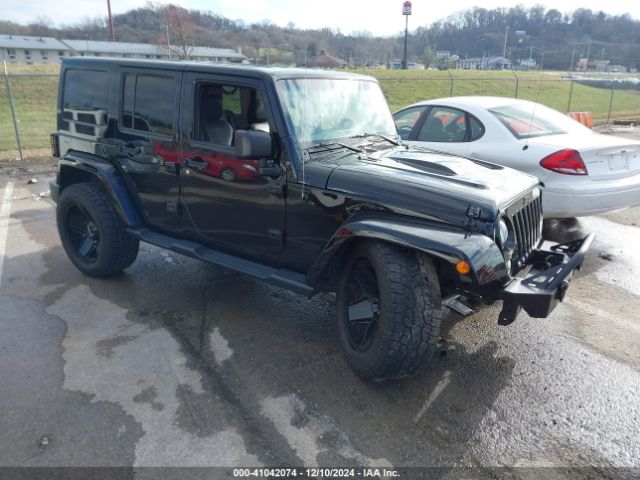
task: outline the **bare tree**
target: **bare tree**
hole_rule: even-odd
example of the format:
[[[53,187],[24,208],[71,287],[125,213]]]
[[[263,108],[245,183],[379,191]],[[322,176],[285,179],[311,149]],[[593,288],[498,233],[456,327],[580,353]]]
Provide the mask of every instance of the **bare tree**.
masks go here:
[[[194,36],[196,25],[188,11],[182,8],[172,5],[167,5],[164,16],[170,37],[170,54],[180,59],[189,59],[193,50],[194,42]]]

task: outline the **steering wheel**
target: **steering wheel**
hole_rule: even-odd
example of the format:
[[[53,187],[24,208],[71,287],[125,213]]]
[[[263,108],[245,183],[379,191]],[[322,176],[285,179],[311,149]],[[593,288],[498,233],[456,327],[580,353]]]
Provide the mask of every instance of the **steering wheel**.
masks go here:
[[[398,133],[402,139],[407,139],[410,135],[413,129],[413,127],[409,125],[404,125],[398,128]]]

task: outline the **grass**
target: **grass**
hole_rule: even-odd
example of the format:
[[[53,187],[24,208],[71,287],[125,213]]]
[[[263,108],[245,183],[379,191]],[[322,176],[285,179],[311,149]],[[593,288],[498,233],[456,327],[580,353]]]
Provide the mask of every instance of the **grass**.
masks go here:
[[[563,112],[570,111],[591,112],[596,123],[603,123],[608,120],[611,97],[611,90],[592,87],[574,82],[571,92],[571,83],[555,73],[518,72],[518,79],[510,72],[486,72],[454,71],[452,79],[447,72],[421,71],[396,71],[370,70],[364,73],[377,77],[393,112],[407,105],[422,100],[451,96],[470,95],[481,95],[515,97],[539,102]],[[618,90],[614,92],[610,119],[640,118],[640,87],[637,91],[625,90]],[[568,104],[571,93],[571,105]]]
[[[11,88],[14,100],[15,112],[18,123],[23,150],[30,156],[46,154],[49,150],[49,134],[55,130],[56,105],[58,78],[56,74],[49,76],[14,76],[10,77]],[[0,158],[16,158],[18,154],[9,101],[6,85],[3,81],[0,85]]]
[[[359,72],[374,76],[379,80],[392,111],[421,100],[450,96],[453,88],[453,95],[489,95],[515,97],[522,98],[539,102],[564,112],[569,108],[570,82],[563,80],[561,74],[552,72],[518,72],[518,81],[512,72],[440,71],[404,71],[368,70]],[[49,148],[49,134],[54,131],[59,66],[55,65],[10,65],[10,79],[23,147],[27,156],[46,155]],[[611,95],[611,90],[592,87],[574,83],[572,94],[571,111],[587,111],[592,113],[596,123],[607,122]],[[0,81],[0,158],[17,158],[17,150],[5,82]],[[613,95],[611,119],[640,119],[640,89],[636,91],[617,90]]]

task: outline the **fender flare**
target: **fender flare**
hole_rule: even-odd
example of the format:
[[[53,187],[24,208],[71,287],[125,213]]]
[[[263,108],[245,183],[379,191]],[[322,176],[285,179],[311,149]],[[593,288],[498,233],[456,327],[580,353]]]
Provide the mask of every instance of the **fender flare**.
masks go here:
[[[60,193],[69,185],[73,183],[64,181],[65,174],[71,169],[79,170],[96,178],[104,188],[116,211],[126,225],[130,227],[143,225],[143,220],[137,208],[133,198],[127,189],[122,176],[111,162],[101,157],[95,155],[79,152],[70,151],[59,160],[58,180]]]
[[[329,241],[307,273],[307,282],[313,285],[318,284],[323,274],[331,264],[341,249],[355,239],[360,238],[375,239],[426,253],[453,265],[463,259],[471,265],[471,284],[484,285],[500,280],[505,281],[509,279],[509,274],[501,251],[493,240],[485,235],[467,232],[452,227],[448,229],[444,225],[426,220],[422,220],[376,212],[355,215],[342,225]]]

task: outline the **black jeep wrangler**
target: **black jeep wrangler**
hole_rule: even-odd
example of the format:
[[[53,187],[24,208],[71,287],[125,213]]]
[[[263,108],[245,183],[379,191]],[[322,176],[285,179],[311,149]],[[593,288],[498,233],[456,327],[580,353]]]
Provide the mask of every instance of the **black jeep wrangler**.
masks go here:
[[[379,84],[373,78],[337,72],[112,59],[71,58],[62,63],[57,118],[58,131],[52,135],[52,148],[59,161],[57,177],[50,187],[57,204],[57,223],[62,244],[73,264],[88,276],[101,277],[121,272],[135,261],[140,240],[268,281],[307,296],[323,292],[337,293],[337,331],[349,363],[361,376],[378,379],[409,375],[427,362],[437,343],[443,307],[463,295],[504,302],[499,323],[512,323],[522,306],[533,318],[547,317],[564,295],[573,272],[580,267],[593,236],[569,244],[557,245],[542,241],[541,193],[536,178],[501,166],[401,145]]]

